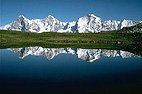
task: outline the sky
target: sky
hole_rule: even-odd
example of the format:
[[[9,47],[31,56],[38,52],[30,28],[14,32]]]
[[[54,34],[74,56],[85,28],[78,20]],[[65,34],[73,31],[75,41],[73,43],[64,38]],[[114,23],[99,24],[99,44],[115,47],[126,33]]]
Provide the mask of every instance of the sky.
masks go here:
[[[142,20],[142,0],[0,0],[0,26],[10,23],[16,19],[19,15],[23,15],[28,18],[30,19],[34,19],[38,18],[41,19],[47,17],[48,15],[52,15],[59,20],[64,22],[67,21],[69,21],[68,22],[77,20],[78,18],[86,15],[92,13],[100,17],[104,20],[110,20],[108,19],[117,20],[127,19],[134,20]]]

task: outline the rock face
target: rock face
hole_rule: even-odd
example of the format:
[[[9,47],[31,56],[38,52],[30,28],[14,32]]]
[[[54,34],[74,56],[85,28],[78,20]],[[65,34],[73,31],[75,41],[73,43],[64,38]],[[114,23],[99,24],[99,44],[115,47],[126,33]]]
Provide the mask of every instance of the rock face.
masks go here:
[[[62,32],[79,33],[97,32],[104,31],[109,31],[122,29],[123,27],[127,27],[135,25],[139,23],[141,23],[141,21],[123,20],[122,21],[112,20],[104,21],[99,17],[93,14],[88,14],[88,15],[81,17],[76,21],[70,22],[62,22],[58,20],[52,16],[50,15],[44,19],[34,19],[30,20],[25,17],[22,15],[21,15],[13,22],[4,26],[0,27],[0,29],[9,30],[13,30],[31,32],[35,32],[39,33],[44,32]]]
[[[106,50],[102,49],[104,50],[100,49],[84,49],[76,48],[78,49],[74,48],[50,48],[34,47],[29,47],[25,48],[17,48],[9,49],[13,52],[19,56],[19,58],[23,59],[24,58],[30,55],[39,56],[43,56],[50,60],[51,59],[52,59],[56,56],[63,53],[66,54],[70,54],[75,55],[79,58],[86,61],[91,62],[93,62],[98,59],[102,57],[118,57],[125,58],[136,57],[140,57],[138,56],[137,56],[132,53],[124,51],[116,50]]]

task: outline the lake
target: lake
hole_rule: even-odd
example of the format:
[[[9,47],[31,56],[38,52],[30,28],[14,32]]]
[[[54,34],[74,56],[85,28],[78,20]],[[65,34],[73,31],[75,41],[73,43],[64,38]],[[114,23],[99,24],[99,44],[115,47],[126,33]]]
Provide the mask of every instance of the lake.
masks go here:
[[[28,47],[24,48],[14,48],[0,49],[0,91],[4,94],[26,94],[27,92],[33,94],[46,94],[50,92],[50,94],[56,93],[62,94],[60,93],[70,94],[68,93],[75,94],[84,93],[89,94],[100,93],[104,94],[109,93],[129,93],[133,94],[137,92],[141,92],[142,84],[142,57],[133,53],[125,51],[119,50],[96,49],[92,49],[70,48],[52,48],[32,47]]]

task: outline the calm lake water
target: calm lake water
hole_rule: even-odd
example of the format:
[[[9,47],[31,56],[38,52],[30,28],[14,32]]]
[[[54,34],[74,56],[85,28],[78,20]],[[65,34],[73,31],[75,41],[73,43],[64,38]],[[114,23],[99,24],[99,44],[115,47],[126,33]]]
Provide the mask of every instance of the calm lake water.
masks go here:
[[[26,94],[27,92],[33,94],[43,94],[47,93],[52,94],[54,93],[59,94],[67,93],[78,94],[80,93],[93,94],[97,92],[104,94],[120,92],[129,92],[129,94],[135,94],[135,92],[141,92],[142,84],[142,57],[129,52],[118,50],[93,49],[70,48],[52,48],[32,47],[28,47],[26,48],[18,48],[0,49],[0,88],[1,94],[6,94],[4,93],[13,94]]]

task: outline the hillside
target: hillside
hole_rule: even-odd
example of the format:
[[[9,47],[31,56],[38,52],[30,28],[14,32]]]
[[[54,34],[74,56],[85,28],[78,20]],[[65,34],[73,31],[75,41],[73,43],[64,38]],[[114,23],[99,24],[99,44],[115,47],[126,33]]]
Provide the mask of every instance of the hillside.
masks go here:
[[[130,33],[142,33],[142,23],[139,23],[139,24],[129,27],[125,27],[120,30],[119,31],[119,32]]]

